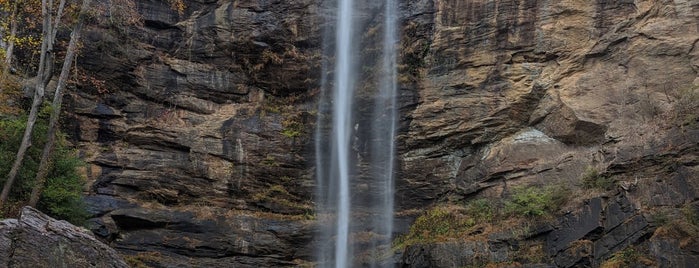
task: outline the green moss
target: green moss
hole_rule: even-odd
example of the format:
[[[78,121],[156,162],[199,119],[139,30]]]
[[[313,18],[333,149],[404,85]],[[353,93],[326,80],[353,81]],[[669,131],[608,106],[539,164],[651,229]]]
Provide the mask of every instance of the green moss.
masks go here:
[[[269,192],[272,194],[286,195],[290,195],[288,191],[281,185],[274,185],[269,188]]]
[[[264,159],[262,159],[260,164],[264,166],[273,167],[277,167],[281,164],[279,164],[274,156],[269,155]]]
[[[289,117],[282,122],[283,129],[281,133],[284,136],[288,138],[293,138],[301,136],[304,132],[304,125],[301,123],[298,115],[290,115]]]
[[[297,137],[301,135],[301,132],[297,130],[293,129],[283,129],[281,133],[282,135],[288,138],[292,138]]]

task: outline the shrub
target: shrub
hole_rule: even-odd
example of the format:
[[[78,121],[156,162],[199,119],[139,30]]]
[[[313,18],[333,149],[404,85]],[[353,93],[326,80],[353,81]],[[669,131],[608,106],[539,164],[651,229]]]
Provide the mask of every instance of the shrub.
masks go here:
[[[589,189],[593,189],[610,190],[614,186],[615,180],[610,177],[604,176],[596,169],[594,167],[588,166],[582,176],[581,180],[584,188]]]
[[[561,206],[566,202],[569,195],[569,191],[561,187],[549,186],[542,188],[531,186],[527,187],[518,187],[513,189],[513,193],[511,198],[505,202],[505,212],[512,215],[529,217],[544,216],[548,215],[560,209]]]
[[[677,95],[677,101],[674,108],[674,121],[680,126],[694,125],[699,120],[699,116],[696,111],[699,109],[699,87],[695,86],[678,90]]]
[[[492,201],[484,198],[480,198],[469,202],[466,206],[466,212],[468,215],[467,223],[470,225],[475,225],[480,222],[491,222],[496,215],[496,211],[494,206],[492,205]]]
[[[659,211],[655,211],[651,214],[649,216],[650,221],[656,226],[660,226],[665,225],[669,223],[670,219],[667,212],[666,211],[658,210]]]
[[[47,126],[41,122],[37,121],[32,136],[32,145],[28,149],[23,164],[20,168],[14,185],[10,193],[9,203],[23,200],[27,200],[32,189],[34,179],[36,174],[43,145],[46,141],[46,136]],[[26,116],[17,117],[0,120],[0,183],[4,185],[5,181],[14,161],[19,146],[26,127]]]
[[[47,178],[47,182],[38,205],[40,209],[44,210],[51,216],[77,224],[82,224],[88,215],[85,209],[85,205],[82,199],[82,191],[85,183],[83,177],[77,172],[77,168],[83,165],[83,162],[77,157],[77,153],[62,146],[55,151],[53,165],[51,173],[53,176]]]
[[[452,208],[442,205],[429,210],[425,213],[417,218],[414,223],[410,226],[409,232],[398,238],[395,244],[396,247],[404,247],[418,243],[435,242],[450,239],[448,238],[459,237],[473,225],[468,222],[466,218],[460,216]]]
[[[57,139],[46,184],[39,201],[38,209],[51,216],[60,219],[67,220],[75,224],[82,224],[87,215],[82,199],[82,190],[85,182],[76,169],[82,165],[75,152],[68,148],[64,137],[60,135]],[[34,181],[44,144],[46,140],[47,124],[45,118],[38,118],[32,137],[32,145],[28,150],[18,175],[16,182],[11,191],[8,203],[19,204],[27,201],[34,185]],[[12,165],[26,126],[26,116],[0,118],[0,175],[0,184],[3,184]]]

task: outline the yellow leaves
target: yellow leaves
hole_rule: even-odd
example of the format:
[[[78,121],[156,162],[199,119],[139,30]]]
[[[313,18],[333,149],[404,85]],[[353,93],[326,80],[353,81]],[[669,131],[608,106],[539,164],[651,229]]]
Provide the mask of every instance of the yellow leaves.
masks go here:
[[[15,46],[29,48],[38,48],[41,43],[41,39],[34,36],[13,36],[15,37],[7,36],[3,36],[3,41],[5,42],[9,42],[14,41]]]
[[[12,36],[9,34],[3,35],[3,42],[14,42],[15,46],[19,47],[32,49],[38,47],[41,42],[40,38],[32,34],[37,28],[38,22],[37,18],[41,16],[40,5],[39,1],[35,0],[0,0],[0,11],[8,13],[11,15],[0,18],[0,27],[4,32],[9,33],[13,23],[20,25],[22,30],[17,34],[20,36]]]
[[[176,11],[181,15],[183,14],[186,8],[186,5],[185,5],[183,0],[168,0],[170,4],[171,9]]]
[[[13,6],[18,0],[17,1],[13,0],[0,0],[0,10],[7,12],[9,12],[12,10]]]

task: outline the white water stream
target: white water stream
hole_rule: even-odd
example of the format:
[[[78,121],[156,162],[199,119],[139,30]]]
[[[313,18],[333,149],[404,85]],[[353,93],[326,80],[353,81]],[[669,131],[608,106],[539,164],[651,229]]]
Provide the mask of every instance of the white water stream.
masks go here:
[[[335,268],[347,268],[349,255],[348,247],[349,239],[350,193],[350,162],[349,157],[350,137],[352,133],[351,125],[354,84],[355,78],[352,71],[351,46],[354,41],[352,37],[353,29],[353,0],[339,0],[336,36],[337,48],[336,52],[335,83],[333,94],[334,105],[333,122],[333,148],[337,155],[337,174],[339,182],[337,196],[337,224],[335,254]]]
[[[324,65],[322,85],[323,92],[320,100],[318,126],[316,138],[316,169],[318,180],[317,202],[319,219],[322,223],[317,254],[319,266],[342,268],[353,266],[358,252],[378,252],[378,247],[390,245],[393,230],[395,139],[397,124],[397,73],[396,69],[397,19],[395,0],[383,0],[383,38],[379,39],[382,57],[371,62],[361,62],[359,54],[362,35],[356,28],[358,23],[354,0],[338,0],[334,36],[334,66]],[[358,99],[356,91],[366,77],[357,74],[357,66],[377,65],[377,71],[373,83],[377,88],[373,90],[371,114],[359,119],[355,106]],[[371,233],[374,238],[360,248],[355,248],[357,242],[352,239],[355,232]],[[386,262],[365,260],[360,262],[373,266],[392,266]],[[358,156],[358,144],[366,144],[370,147],[365,152],[365,157]],[[366,187],[357,187],[361,172],[369,180]],[[362,171],[358,165],[363,160],[369,167],[368,171]],[[333,78],[325,77],[325,73],[333,69]],[[360,127],[369,134],[361,135],[357,132]],[[322,117],[327,113],[332,114],[331,120]]]

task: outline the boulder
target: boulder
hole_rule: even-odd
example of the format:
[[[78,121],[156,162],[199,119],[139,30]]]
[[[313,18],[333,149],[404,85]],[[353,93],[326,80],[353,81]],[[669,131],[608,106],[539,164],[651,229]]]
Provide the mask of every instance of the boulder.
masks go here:
[[[115,250],[97,239],[87,230],[64,221],[56,220],[31,207],[23,207],[18,219],[7,219],[0,222],[0,267],[74,267],[78,268],[97,267],[125,268],[129,267]]]

